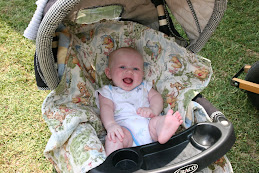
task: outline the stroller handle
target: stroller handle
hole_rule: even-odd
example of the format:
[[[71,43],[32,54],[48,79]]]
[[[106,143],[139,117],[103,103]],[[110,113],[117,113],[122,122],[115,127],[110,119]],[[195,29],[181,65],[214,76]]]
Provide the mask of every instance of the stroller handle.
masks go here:
[[[221,112],[215,107],[205,98],[200,94],[199,94],[192,100],[200,104],[206,111],[209,116],[213,122],[217,121],[217,117],[220,116],[225,117],[223,113]]]

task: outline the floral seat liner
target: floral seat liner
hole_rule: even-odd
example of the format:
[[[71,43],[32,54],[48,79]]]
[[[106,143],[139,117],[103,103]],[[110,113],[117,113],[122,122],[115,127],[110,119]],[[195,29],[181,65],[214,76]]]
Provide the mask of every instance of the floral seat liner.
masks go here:
[[[162,94],[164,101],[164,113],[169,109],[179,110],[184,120],[183,127],[187,128],[194,124],[196,119],[192,113],[187,113],[187,109],[190,104],[192,99],[207,86],[212,74],[212,68],[209,60],[188,51],[184,48],[177,45],[173,38],[168,37],[162,33],[136,23],[130,22],[106,21],[101,21],[95,24],[83,25],[73,24],[63,28],[60,32],[59,36],[65,43],[59,44],[58,53],[58,69],[61,81],[58,87],[48,95],[44,102],[42,107],[43,117],[52,133],[44,152],[45,156],[54,164],[57,172],[86,172],[99,165],[104,161],[106,157],[103,145],[105,132],[99,117],[99,111],[95,103],[94,91],[106,84],[111,83],[105,76],[104,70],[107,65],[109,53],[120,47],[131,47],[135,48],[142,54],[144,58],[145,80],[152,82],[154,88]]]

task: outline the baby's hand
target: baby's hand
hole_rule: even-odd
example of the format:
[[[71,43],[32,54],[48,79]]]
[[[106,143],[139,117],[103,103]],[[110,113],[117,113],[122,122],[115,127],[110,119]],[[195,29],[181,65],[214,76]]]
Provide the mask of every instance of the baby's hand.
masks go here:
[[[114,142],[115,144],[116,142],[116,136],[122,143],[124,136],[124,134],[122,129],[121,126],[116,123],[111,123],[111,125],[110,123],[106,129],[107,131],[107,136],[109,140]]]
[[[156,116],[154,115],[152,110],[148,107],[142,107],[137,109],[137,114],[138,114],[143,117],[150,118],[152,118]]]

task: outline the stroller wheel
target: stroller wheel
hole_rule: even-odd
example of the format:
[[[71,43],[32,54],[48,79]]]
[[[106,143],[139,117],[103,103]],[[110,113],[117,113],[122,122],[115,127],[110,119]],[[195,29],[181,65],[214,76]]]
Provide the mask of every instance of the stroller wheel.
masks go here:
[[[258,84],[259,84],[259,61],[257,61],[257,62],[253,64],[251,68],[249,70],[245,78],[245,80]],[[259,94],[258,94],[251,92],[247,91],[247,95],[249,99],[255,107],[259,110]]]

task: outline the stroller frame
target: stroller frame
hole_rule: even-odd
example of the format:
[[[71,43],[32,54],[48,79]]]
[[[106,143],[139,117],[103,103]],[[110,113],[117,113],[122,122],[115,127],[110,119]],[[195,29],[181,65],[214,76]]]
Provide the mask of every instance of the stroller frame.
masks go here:
[[[123,149],[116,151],[109,156],[103,164],[91,170],[91,172],[103,172],[107,171],[120,172],[173,172],[171,171],[179,172],[183,171],[188,172],[193,172],[201,170],[206,167],[214,161],[221,157],[231,148],[235,141],[235,136],[233,126],[230,121],[227,120],[223,114],[219,111],[204,98],[200,95],[193,99],[193,100],[202,105],[213,121],[213,123],[200,123],[195,125],[183,132],[171,138],[165,145],[161,145],[158,143],[154,143],[132,148]],[[66,1],[58,0],[52,7],[42,20],[38,33],[36,41],[36,67],[42,79],[49,89],[53,90],[58,86],[59,82],[55,68],[53,54],[51,50],[52,36],[58,26],[70,12],[81,0],[70,0]],[[215,29],[224,13],[226,6],[226,1],[215,0],[215,5],[214,12],[208,24],[200,34],[200,37],[194,42],[187,46],[187,49],[195,53],[201,50]],[[186,146],[186,145],[190,145],[198,151],[198,154],[188,159],[175,163],[169,163],[173,160],[181,153],[175,151]],[[157,165],[164,166],[166,167],[155,169],[151,166],[154,162],[156,157],[170,157]],[[200,30],[198,25],[197,23],[198,30]]]

